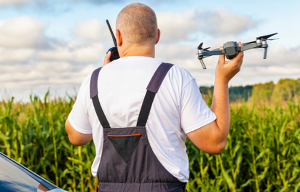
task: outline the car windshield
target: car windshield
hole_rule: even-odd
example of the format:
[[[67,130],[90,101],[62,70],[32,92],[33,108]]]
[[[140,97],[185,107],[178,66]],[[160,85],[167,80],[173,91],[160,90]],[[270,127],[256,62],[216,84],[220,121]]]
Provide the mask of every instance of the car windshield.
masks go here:
[[[8,161],[0,157],[0,186],[1,192],[37,192],[50,191],[34,179],[17,167]]]

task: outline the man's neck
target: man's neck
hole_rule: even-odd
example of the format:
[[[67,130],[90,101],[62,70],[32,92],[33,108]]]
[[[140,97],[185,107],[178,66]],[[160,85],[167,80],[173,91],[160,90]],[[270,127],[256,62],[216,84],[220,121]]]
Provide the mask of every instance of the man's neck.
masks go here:
[[[154,46],[131,46],[123,50],[120,50],[122,51],[118,54],[120,54],[120,57],[137,56],[143,56],[155,58],[155,50]]]

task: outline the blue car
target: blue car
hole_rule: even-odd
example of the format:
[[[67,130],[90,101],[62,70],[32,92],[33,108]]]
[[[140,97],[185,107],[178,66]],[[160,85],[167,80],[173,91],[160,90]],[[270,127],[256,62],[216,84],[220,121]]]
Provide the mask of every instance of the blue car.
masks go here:
[[[7,156],[0,152],[0,191],[3,192],[46,192],[44,191],[51,192],[65,192],[65,191],[52,184],[43,178],[28,169],[22,165],[13,160]]]

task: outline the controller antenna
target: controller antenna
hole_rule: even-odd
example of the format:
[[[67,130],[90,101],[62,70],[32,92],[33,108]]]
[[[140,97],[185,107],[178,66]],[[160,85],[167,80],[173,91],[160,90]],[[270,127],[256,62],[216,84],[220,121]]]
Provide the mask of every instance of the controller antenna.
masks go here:
[[[110,31],[112,37],[115,47],[117,47],[116,39],[110,25],[108,20],[106,20],[106,22]]]

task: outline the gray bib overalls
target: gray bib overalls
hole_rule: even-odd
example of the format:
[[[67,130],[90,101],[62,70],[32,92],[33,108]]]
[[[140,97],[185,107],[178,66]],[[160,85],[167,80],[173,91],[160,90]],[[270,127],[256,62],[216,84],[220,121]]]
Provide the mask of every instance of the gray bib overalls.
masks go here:
[[[103,128],[103,136],[104,138],[102,155],[97,174],[100,192],[181,192],[185,192],[185,183],[181,182],[166,170],[158,160],[153,152],[149,143],[146,131],[146,124],[150,111],[152,103],[159,88],[164,78],[173,64],[162,63],[157,69],[148,85],[146,94],[141,108],[136,127],[116,128],[111,128],[102,110],[98,97],[98,78],[101,68],[96,69],[92,74],[90,86],[90,95],[99,120]]]

